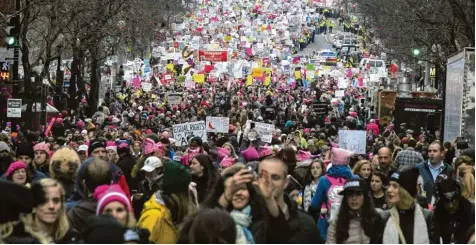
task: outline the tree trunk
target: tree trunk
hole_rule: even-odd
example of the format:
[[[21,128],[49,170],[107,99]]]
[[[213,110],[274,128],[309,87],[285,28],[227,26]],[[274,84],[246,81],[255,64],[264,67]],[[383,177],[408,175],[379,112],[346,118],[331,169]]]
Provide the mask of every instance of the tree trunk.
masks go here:
[[[76,111],[78,107],[79,103],[78,103],[81,97],[80,96],[78,97],[76,86],[80,71],[79,69],[79,65],[80,61],[78,48],[77,47],[73,47],[73,58],[70,69],[71,69],[71,72],[70,85],[68,89],[69,97],[70,95],[68,102],[68,108],[69,108]]]
[[[90,61],[91,75],[90,86],[91,88],[89,94],[89,101],[88,99],[89,105],[88,116],[91,117],[97,111],[98,105],[98,95],[99,91],[100,75],[98,51],[98,47],[96,46],[97,47],[92,47],[91,52],[91,63]]]

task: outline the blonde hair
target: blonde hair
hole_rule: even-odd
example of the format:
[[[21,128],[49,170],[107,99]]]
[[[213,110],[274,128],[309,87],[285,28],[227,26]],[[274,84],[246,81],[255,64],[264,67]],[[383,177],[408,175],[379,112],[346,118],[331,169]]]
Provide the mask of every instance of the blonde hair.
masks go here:
[[[475,198],[475,176],[474,178],[475,171],[474,167],[470,166],[461,166],[457,168],[458,172],[463,172],[465,173],[463,178],[462,179],[462,196],[467,199],[474,202]]]
[[[59,188],[61,196],[61,200],[62,204],[57,221],[54,225],[54,234],[50,234],[55,241],[61,240],[65,236],[68,231],[70,227],[66,213],[65,192],[63,187],[57,180],[49,178],[45,178],[38,181],[38,182],[43,188],[46,193],[46,189],[51,187],[55,188]],[[41,225],[38,223],[36,215],[33,218],[33,225],[35,230],[41,230]],[[34,212],[36,208],[35,206]]]
[[[370,164],[371,172],[373,172],[373,170],[372,165],[370,161],[363,159],[365,160],[359,160],[355,165],[352,170],[353,174],[359,174],[363,165],[366,164]]]
[[[394,181],[390,181],[393,182],[395,182],[398,187],[398,193],[400,200],[398,203],[393,204],[388,202],[388,200],[387,201],[387,205],[388,203],[389,207],[396,207],[399,209],[405,210],[410,208],[414,205],[415,201],[415,199],[402,187],[401,187],[399,183]],[[386,195],[387,197],[388,198],[388,195]]]
[[[37,239],[41,244],[50,244],[54,242],[51,238],[41,231],[37,231],[34,227],[33,219],[32,214],[22,214],[19,221],[8,222],[6,223],[0,224],[0,244],[3,244],[5,239],[6,239],[11,236],[14,230],[15,226],[20,225],[22,222],[24,230],[24,231],[29,234],[33,237]]]

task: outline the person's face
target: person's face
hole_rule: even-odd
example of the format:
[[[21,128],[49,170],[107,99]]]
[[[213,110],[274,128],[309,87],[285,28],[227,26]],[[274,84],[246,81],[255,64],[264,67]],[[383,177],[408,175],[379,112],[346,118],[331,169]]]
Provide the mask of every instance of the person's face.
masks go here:
[[[444,200],[443,203],[446,210],[449,214],[455,214],[457,211],[459,207],[459,199],[454,199],[456,200]]]
[[[234,209],[241,210],[246,207],[249,203],[249,199],[250,197],[249,192],[247,188],[246,184],[241,184],[239,187],[239,188],[234,194],[232,198],[232,204]],[[226,182],[231,182],[232,180],[232,178],[227,178]],[[230,183],[225,183],[228,184]]]
[[[348,205],[351,210],[360,210],[364,203],[364,196],[363,192],[359,191],[350,191],[347,193],[347,197],[346,200]]]
[[[94,157],[96,157],[106,161],[108,160],[107,157],[107,153],[105,148],[100,147],[95,149],[94,149],[91,154]]]
[[[104,207],[103,214],[107,214],[112,216],[113,217],[122,224],[125,225],[127,225],[128,217],[128,213],[127,208],[121,203],[116,201],[112,201],[114,202],[111,202]]]
[[[145,172],[145,177],[150,180],[156,178],[158,176],[158,172],[160,172],[156,169],[156,170],[151,171],[153,172]]]
[[[133,151],[135,152],[139,152],[141,148],[140,144],[136,143],[133,145]]]
[[[110,160],[108,161],[113,161],[115,157],[116,153],[115,151],[111,149],[112,150],[107,150],[107,158]]]
[[[81,135],[79,131],[75,131],[74,136],[75,137],[80,137]]]
[[[26,184],[27,176],[27,170],[25,169],[17,169],[12,175],[12,182],[16,183],[14,184],[18,184],[22,185]]]
[[[83,138],[87,136],[87,134],[88,133],[84,132],[82,133],[81,134],[81,135]]]
[[[79,157],[81,162],[85,161],[87,159],[86,152],[84,151],[80,151],[79,153],[78,151],[78,155]]]
[[[224,148],[228,150],[228,152],[230,152],[231,154],[232,150],[231,147],[228,145],[227,144]]]
[[[364,163],[361,167],[359,174],[363,179],[368,179],[371,173],[371,164],[369,163]]]
[[[259,173],[260,178],[263,178],[262,174],[266,172],[269,176],[271,185],[272,185],[275,190],[274,195],[275,198],[279,197],[283,195],[284,191],[288,184],[288,180],[285,175],[285,168],[282,164],[274,162],[268,161],[264,161],[260,164]]]
[[[301,203],[299,190],[294,190],[289,193],[290,198],[296,201],[296,203],[300,204]]]
[[[35,151],[35,162],[38,163],[44,163],[46,160],[46,152],[42,151]]]
[[[33,159],[29,156],[21,155],[22,156],[18,156],[17,159],[19,161],[21,161],[28,165],[31,164],[32,160]]]
[[[380,177],[376,175],[372,175],[371,180],[371,189],[373,192],[377,192],[381,190],[382,190],[383,186],[383,185],[382,181]]]
[[[432,164],[438,164],[441,162],[443,155],[442,149],[439,148],[441,147],[437,144],[431,144],[428,149],[428,153],[429,159]]]
[[[313,162],[311,168],[311,174],[314,179],[315,179],[319,178],[322,174],[322,170],[321,163],[319,162]]]
[[[44,223],[49,224],[54,224],[58,220],[63,203],[62,202],[62,198],[61,193],[59,187],[48,187],[46,190],[46,202],[36,207],[35,210],[36,217]]]
[[[397,182],[393,181],[390,181],[389,186],[387,189],[387,200],[389,204],[396,204],[400,202],[399,190],[400,186]]]
[[[204,168],[196,158],[195,158],[191,161],[190,168],[190,174],[193,175],[200,177],[204,174],[203,173]]]
[[[388,149],[384,148],[385,149],[380,149],[378,153],[378,157],[379,163],[380,166],[386,168],[389,166],[390,166],[392,160],[390,155],[390,151]]]

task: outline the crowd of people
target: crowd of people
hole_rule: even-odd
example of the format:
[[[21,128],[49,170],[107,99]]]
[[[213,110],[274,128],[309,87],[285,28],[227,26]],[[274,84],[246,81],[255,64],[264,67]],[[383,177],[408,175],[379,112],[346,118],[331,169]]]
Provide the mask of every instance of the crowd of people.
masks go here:
[[[254,5],[248,1],[206,1],[206,9],[215,8],[223,25],[230,19],[237,23],[248,15],[252,22],[272,10],[272,19],[294,18],[295,10],[313,8],[312,12],[297,15],[297,23],[303,25],[292,39],[297,45],[284,45],[270,52],[276,56],[265,66],[258,54],[233,58],[250,64],[242,69],[246,75],[254,67],[270,67],[270,83],[255,77],[249,82],[225,72],[216,79],[186,85],[193,76],[193,70],[200,74],[200,65],[185,72],[186,80],[182,83],[172,81],[156,83],[151,90],[127,85],[118,92],[109,90],[92,118],[85,118],[81,112],[62,111],[47,129],[31,130],[7,123],[0,135],[0,243],[247,243],[383,243],[387,244],[474,243],[474,209],[475,189],[474,150],[463,140],[441,143],[438,132],[420,132],[411,125],[382,124],[377,117],[369,112],[367,88],[361,82],[361,71],[354,72],[339,65],[332,69],[339,72],[309,76],[312,70],[308,66],[297,78],[295,67],[305,67],[311,58],[297,52],[314,41],[315,35],[328,33],[318,28],[321,23],[331,23],[337,17],[340,24],[350,25],[349,18],[335,9],[317,8],[304,2],[278,2],[263,0]],[[178,144],[172,127],[176,124],[206,120],[206,116],[229,117],[229,133],[208,133],[206,142],[198,135],[189,135],[186,144]],[[365,154],[354,152],[339,146],[339,132],[345,130],[366,131]],[[275,125],[270,142],[255,127],[257,122]],[[169,100],[170,91],[181,96],[180,102],[172,104]],[[192,17],[187,29],[204,27],[193,26],[198,19]],[[335,96],[338,89],[345,91],[342,97]]]

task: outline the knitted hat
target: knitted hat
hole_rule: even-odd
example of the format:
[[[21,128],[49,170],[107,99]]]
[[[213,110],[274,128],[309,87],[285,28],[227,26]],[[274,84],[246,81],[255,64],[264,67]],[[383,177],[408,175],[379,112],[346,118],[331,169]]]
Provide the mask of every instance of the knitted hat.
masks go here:
[[[5,142],[1,141],[0,142],[0,152],[5,151],[11,152],[10,151],[10,147]]]
[[[131,206],[130,202],[121,188],[118,184],[113,184],[111,185],[103,185],[99,186],[95,189],[94,196],[98,202],[97,207],[96,213],[97,215],[102,214],[102,213],[104,209],[109,203],[117,201],[118,202],[124,205],[127,209],[127,210],[131,211]]]
[[[45,151],[43,152],[49,153],[50,150],[48,144],[44,143],[46,142],[42,142],[37,144],[33,147],[34,152],[35,151]]]
[[[10,165],[6,173],[6,177],[8,177],[12,175],[16,170],[23,169],[27,169],[27,165],[24,163],[20,161],[17,161],[11,164]]]
[[[340,165],[348,165],[351,157],[352,157],[354,153],[350,151],[340,148],[334,148],[336,147],[332,148],[332,162],[333,166]]]
[[[117,147],[115,142],[113,141],[108,141],[106,144],[106,150],[115,150],[113,151],[117,152]]]
[[[436,193],[438,200],[453,200],[461,196],[462,188],[461,183],[457,180],[450,177],[444,174],[441,174],[437,176],[435,183],[435,187]]]
[[[220,163],[220,166],[224,168],[227,168],[231,166],[236,162],[236,158],[226,156]]]
[[[269,156],[273,154],[273,151],[271,147],[261,146],[260,146],[258,150],[259,156],[261,158]]]
[[[189,185],[191,182],[191,176],[188,169],[187,170],[184,166],[171,161],[164,162],[163,186],[162,186],[164,193],[168,194],[171,193],[175,193],[184,192],[188,191]]]
[[[202,140],[200,137],[193,137],[190,142],[193,143],[191,142],[196,142],[198,146],[202,146],[203,145],[203,141]]]
[[[0,224],[14,221],[18,221],[21,213],[31,213],[34,204],[34,200],[32,192],[24,186],[16,184],[10,181],[0,180],[0,200],[2,200],[0,211]]]
[[[241,152],[243,156],[244,160],[248,162],[248,161],[257,160],[259,158],[259,154],[254,147],[251,146]]]
[[[155,143],[153,139],[147,138],[146,138],[143,143],[143,151],[145,155],[147,155],[153,152],[154,152],[155,148]]]
[[[88,149],[88,155],[92,155],[91,154],[94,150],[98,148],[102,148],[106,149],[106,142],[104,140],[94,139],[95,140],[91,141]]]
[[[117,151],[117,153],[121,155],[122,154],[130,152],[130,149],[128,144],[124,142],[123,142],[119,144]]]
[[[29,144],[21,144],[17,147],[16,156],[16,157],[23,156],[29,156],[30,158],[34,158],[34,152],[32,146]]]
[[[219,147],[218,146],[216,151],[219,158],[219,159],[223,159],[228,156],[229,156],[230,152],[227,148]]]
[[[417,192],[417,181],[419,174],[419,170],[414,167],[412,168],[401,171],[395,172],[391,175],[390,180],[390,181],[394,181],[396,182],[409,193],[412,197],[416,196]]]
[[[81,163],[80,159],[77,153],[73,150],[69,148],[65,147],[60,149],[55,152],[51,158],[51,162],[49,166],[50,175],[51,178],[62,179],[75,180],[77,172]]]

